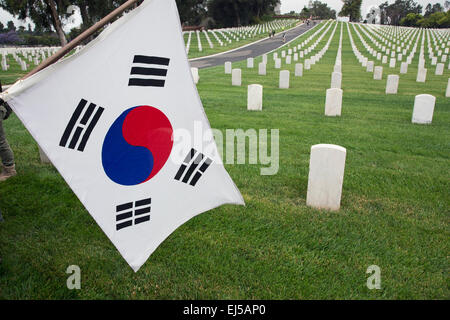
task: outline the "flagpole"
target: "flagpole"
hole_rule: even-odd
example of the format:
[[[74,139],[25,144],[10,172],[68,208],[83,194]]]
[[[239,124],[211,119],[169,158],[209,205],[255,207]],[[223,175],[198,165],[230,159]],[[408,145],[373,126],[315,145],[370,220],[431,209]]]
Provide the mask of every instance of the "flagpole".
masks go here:
[[[29,77],[51,65],[56,62],[64,56],[90,36],[96,32],[110,22],[114,18],[122,13],[134,4],[135,4],[140,0],[128,0],[128,1],[113,11],[98,22],[86,30],[81,34],[59,50],[23,77],[20,79],[23,80]]]

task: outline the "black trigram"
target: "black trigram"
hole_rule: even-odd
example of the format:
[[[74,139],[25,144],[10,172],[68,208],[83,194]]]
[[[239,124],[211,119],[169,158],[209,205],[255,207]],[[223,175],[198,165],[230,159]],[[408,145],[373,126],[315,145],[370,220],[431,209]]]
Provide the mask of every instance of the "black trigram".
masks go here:
[[[134,221],[134,225],[136,225],[145,222],[150,221],[151,202],[151,198],[141,200],[127,203],[116,206],[116,231],[120,230],[124,228],[132,226]]]
[[[70,120],[64,132],[59,145],[62,147],[67,147],[71,149],[77,148],[77,150],[83,152],[92,132],[103,112],[104,108],[95,106],[97,104],[90,103],[88,107],[86,108],[88,101],[81,99]]]
[[[131,70],[129,82],[128,86],[142,86],[161,87],[165,87],[165,78],[167,74],[168,69],[166,68],[169,64],[170,60],[169,58],[157,57],[151,56],[135,55],[133,61],[133,65]]]
[[[184,161],[177,173],[174,180],[178,180],[184,183],[188,183],[194,187],[198,181],[204,173],[208,168],[212,162],[212,160],[201,153],[192,148],[184,160]]]

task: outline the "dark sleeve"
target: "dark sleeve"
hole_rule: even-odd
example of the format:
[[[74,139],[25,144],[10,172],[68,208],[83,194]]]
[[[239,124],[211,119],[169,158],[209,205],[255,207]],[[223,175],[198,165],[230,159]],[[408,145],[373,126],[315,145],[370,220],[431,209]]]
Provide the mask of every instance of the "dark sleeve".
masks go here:
[[[3,119],[4,120],[8,119],[8,118],[12,112],[12,110],[8,104],[9,103],[4,102],[1,98],[0,100],[0,104],[6,109],[6,112]]]

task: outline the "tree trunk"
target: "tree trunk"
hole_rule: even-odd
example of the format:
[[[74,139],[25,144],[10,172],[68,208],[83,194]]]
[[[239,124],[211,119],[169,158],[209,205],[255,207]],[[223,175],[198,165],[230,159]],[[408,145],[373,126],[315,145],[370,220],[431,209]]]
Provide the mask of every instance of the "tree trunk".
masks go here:
[[[85,1],[84,0],[83,4],[79,4],[80,12],[83,22],[83,27],[86,28],[87,28],[91,26],[91,20],[89,16],[88,10],[87,9],[87,5]]]
[[[237,26],[241,26],[241,22],[240,18],[239,9],[237,5],[236,1],[233,1],[233,6],[235,11],[236,17]]]
[[[50,7],[52,16],[52,22],[60,40],[61,46],[65,47],[64,46],[68,43],[67,42],[64,32],[63,33],[61,22],[59,18],[54,0],[45,0],[48,6]]]

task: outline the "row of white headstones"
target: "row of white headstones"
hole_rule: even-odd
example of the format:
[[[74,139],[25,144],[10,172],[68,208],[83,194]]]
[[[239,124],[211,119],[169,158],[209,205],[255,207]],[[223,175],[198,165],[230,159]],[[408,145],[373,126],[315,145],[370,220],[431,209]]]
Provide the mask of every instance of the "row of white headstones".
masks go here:
[[[436,65],[435,75],[443,75],[444,70],[445,66],[444,64],[447,60],[447,55],[449,51],[449,47],[445,48],[445,54],[442,54],[442,50],[438,50],[438,54],[441,58],[441,63],[437,63],[437,58],[439,57],[434,56],[432,49],[429,46],[429,58],[431,61],[431,65]],[[423,44],[424,38],[422,38],[422,43],[419,64],[417,82],[425,82],[426,78],[427,69],[425,69],[425,61],[423,51]],[[408,57],[406,61],[401,63],[400,74],[407,74],[408,66],[412,61],[415,55],[416,50],[420,34],[419,34],[413,49]],[[365,47],[377,60],[380,60],[382,52],[377,52],[370,47],[361,37],[355,28],[355,30],[358,36],[359,36]],[[368,58],[361,55],[356,55],[365,68],[367,66],[368,68],[373,69],[373,61],[368,61]],[[391,57],[389,65],[390,68],[395,68],[396,64],[395,51],[391,52]],[[397,61],[402,61],[403,55],[405,55],[409,48],[409,44],[404,50],[403,48],[403,54],[399,54],[397,57]],[[387,56],[382,56],[382,64],[387,63]],[[389,54],[389,49],[382,48],[383,52]],[[400,52],[402,48],[400,45],[397,49]],[[377,46],[381,47],[375,40]],[[449,62],[449,70],[450,68],[450,60]],[[354,54],[358,54],[357,52]]]
[[[298,61],[299,57],[303,58],[313,50],[321,40],[321,37],[311,46],[303,51],[299,50],[304,47],[326,27],[328,23],[327,23],[304,41],[292,50],[293,49],[288,49],[288,55],[286,55],[286,51],[282,51],[281,56],[282,58],[286,58],[286,62],[291,65],[292,61],[292,53],[294,53],[293,58],[294,61]],[[240,86],[242,82],[242,73],[241,69],[232,69],[232,62],[225,62],[225,74],[233,74],[232,81],[232,85]],[[263,62],[259,64],[259,75],[266,75],[266,68],[268,57],[267,53],[262,56]],[[196,85],[200,79],[199,75],[198,68],[193,67],[191,70],[194,81]],[[278,56],[278,53],[275,52],[273,56],[275,64],[275,68],[280,69],[282,61]],[[296,76],[302,76],[303,72],[303,64],[296,65]],[[316,62],[314,56],[310,59],[307,59],[306,68],[304,69],[310,69],[312,64]],[[247,68],[254,68],[254,58],[247,58]],[[307,31],[310,32],[319,27],[317,26]]]
[[[37,47],[26,47],[22,48],[9,48],[0,50],[1,61],[0,65],[2,71],[7,71],[10,69],[10,65],[8,61],[10,54],[14,60],[18,63],[22,71],[27,71],[30,66],[27,62],[36,66],[38,65],[48,57],[55,53],[59,48],[57,47],[47,47],[43,48]]]
[[[313,145],[311,150],[307,197],[307,205],[320,209],[339,210],[340,206],[345,166],[346,149],[341,146],[326,144]],[[343,91],[341,87],[342,79],[342,47],[343,25],[341,25],[339,47],[331,79],[331,87],[326,91],[325,116],[341,116]],[[415,97],[412,120],[413,123],[424,124],[431,124],[436,97],[426,94],[420,94]],[[348,23],[347,28],[354,53],[367,72],[374,72],[374,80],[382,80],[383,66],[374,66],[374,61],[370,61],[359,52],[352,38]],[[263,87],[258,84],[248,85],[248,97],[247,106],[248,110],[262,110]],[[240,86],[242,73],[240,69],[232,69],[232,62],[225,62],[225,74],[232,74],[232,85]],[[387,81],[386,94],[392,94],[397,93],[399,75],[389,75]],[[325,46],[317,55],[305,60],[305,66],[311,67],[311,62],[319,61],[321,57],[327,50],[336,30],[337,24]],[[283,89],[289,88],[289,70],[282,70],[280,74],[279,87]],[[419,37],[417,37],[416,44],[406,62],[402,63],[401,73],[407,73],[407,66],[413,61]],[[294,53],[294,61],[298,60],[294,52],[302,46],[287,50],[288,56],[285,51],[281,52],[282,57],[286,59],[286,64],[291,64],[290,54]],[[403,55],[407,54],[409,47],[403,49],[404,45],[395,45],[387,42],[387,45]],[[260,75],[266,75],[267,54],[263,56],[258,70]],[[296,67],[295,76],[303,76],[303,65],[299,63]],[[275,68],[281,68],[281,59],[274,53]],[[253,58],[248,58],[247,63],[247,68],[253,68]],[[367,50],[380,59],[380,54],[366,47]],[[314,45],[314,49],[332,25],[328,28]],[[446,97],[450,97],[450,78],[447,87]],[[379,48],[382,52],[389,54],[388,48]],[[421,55],[419,65],[424,65],[423,55]],[[413,33],[408,30],[408,35],[417,35]],[[449,50],[443,46],[444,52]],[[395,56],[391,55],[395,61]]]
[[[428,94],[420,94],[415,97],[412,119],[412,123],[431,124],[433,116],[436,98]],[[383,66],[378,66],[374,67],[374,61],[369,61],[367,57],[360,53],[352,37],[348,28],[353,51],[355,55],[363,67],[365,67],[367,72],[374,72],[373,80],[382,80]],[[427,69],[425,68],[424,49],[424,45],[425,35],[422,39],[416,82],[426,82]],[[408,71],[408,67],[412,62],[415,55],[419,39],[422,31],[416,31],[412,38],[417,35],[414,46],[409,55],[406,62],[401,62],[400,74],[406,74]],[[391,74],[387,76],[386,89],[386,94],[397,94],[400,79],[399,75]],[[435,75],[441,76],[444,72],[444,63],[436,63],[436,58],[434,55],[429,42],[429,56],[432,65],[436,65]],[[353,25],[353,27],[367,51],[379,60],[381,52],[376,52],[367,44]],[[389,54],[389,50],[384,47],[374,39],[369,36],[375,45],[384,53]],[[412,40],[411,38],[408,46],[403,50],[404,42],[397,47],[397,51],[406,55]],[[396,58],[393,50],[391,57],[389,68],[395,68]],[[446,54],[442,55],[442,51],[440,49],[437,54],[442,57],[440,61],[444,62],[448,59]],[[450,79],[448,79],[446,97],[450,97]],[[392,45],[389,38],[385,38],[383,43],[388,43],[395,50],[395,45]],[[449,48],[445,47],[445,43],[442,43],[445,52],[449,53]],[[402,61],[402,54],[399,54],[397,60]],[[383,56],[383,64],[387,57]],[[446,42],[442,37],[442,42]],[[399,44],[399,39],[396,43]]]
[[[288,19],[290,20],[277,20],[267,23],[254,26],[234,28],[212,29],[207,31],[203,30],[202,32],[198,31],[189,31],[183,32],[183,35],[188,33],[188,38],[186,44],[186,52],[189,53],[191,49],[192,36],[195,34],[197,39],[197,48],[199,52],[203,52],[203,47],[201,39],[201,34],[203,34],[210,48],[214,48],[214,44],[211,40],[211,35],[215,39],[220,46],[224,46],[226,43],[230,44],[234,41],[237,42],[249,38],[253,38],[258,35],[267,33],[268,31],[286,28],[293,25],[297,20]]]

